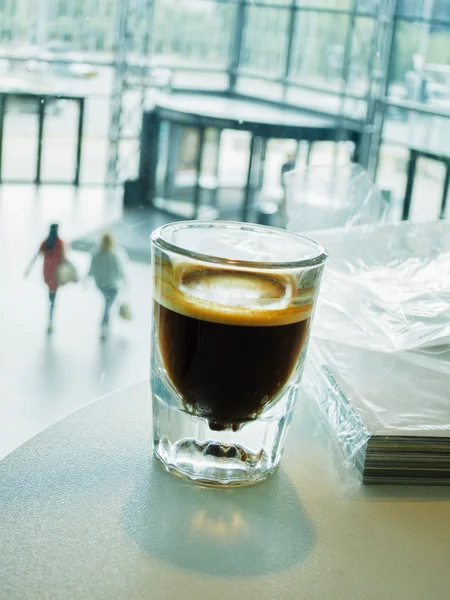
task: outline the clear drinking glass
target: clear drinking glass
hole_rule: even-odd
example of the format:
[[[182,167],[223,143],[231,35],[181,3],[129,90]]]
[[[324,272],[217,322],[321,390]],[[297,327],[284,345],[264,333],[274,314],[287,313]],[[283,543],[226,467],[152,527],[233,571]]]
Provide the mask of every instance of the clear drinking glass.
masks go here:
[[[153,315],[151,353],[151,384],[153,407],[154,453],[167,470],[203,484],[230,486],[246,485],[264,479],[275,470],[280,460],[287,431],[292,415],[305,357],[313,313],[326,254],[320,245],[303,236],[275,228],[243,223],[190,221],[169,224],[153,231],[152,238]]]

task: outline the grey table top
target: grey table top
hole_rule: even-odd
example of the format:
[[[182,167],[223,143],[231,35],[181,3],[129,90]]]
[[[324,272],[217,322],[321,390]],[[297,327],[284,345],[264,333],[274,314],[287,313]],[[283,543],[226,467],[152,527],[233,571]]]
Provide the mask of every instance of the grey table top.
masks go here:
[[[275,598],[391,600],[448,600],[450,585],[448,562],[450,546],[450,495],[448,489],[361,488],[338,465],[337,451],[312,413],[308,398],[300,399],[279,472],[268,481],[253,487],[231,490],[204,489],[169,475],[151,458],[151,416],[148,385],[143,383],[122,390],[84,408],[36,436],[0,462],[0,599],[5,600],[124,600],[194,598],[263,600]]]

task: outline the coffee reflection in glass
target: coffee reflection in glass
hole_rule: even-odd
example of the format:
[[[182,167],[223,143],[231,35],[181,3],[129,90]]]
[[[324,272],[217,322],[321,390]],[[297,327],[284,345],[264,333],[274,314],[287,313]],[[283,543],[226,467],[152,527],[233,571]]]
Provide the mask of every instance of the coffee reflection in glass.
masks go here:
[[[326,254],[320,245],[302,236],[273,228],[237,223],[197,221],[170,224],[155,231],[152,236],[153,313],[152,334],[151,382],[153,406],[155,455],[168,470],[203,484],[233,486],[250,484],[265,478],[276,469],[280,460],[287,428],[292,416],[308,341],[312,316]]]

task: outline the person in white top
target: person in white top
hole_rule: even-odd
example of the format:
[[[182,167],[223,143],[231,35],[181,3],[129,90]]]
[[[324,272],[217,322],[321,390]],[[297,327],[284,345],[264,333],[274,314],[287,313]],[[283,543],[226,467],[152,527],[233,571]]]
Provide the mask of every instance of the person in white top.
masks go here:
[[[102,337],[105,337],[109,325],[110,317],[110,311],[117,297],[120,287],[125,280],[124,260],[115,249],[115,244],[113,236],[109,233],[104,233],[102,236],[99,250],[92,257],[90,269],[88,275],[93,277],[97,287],[103,295],[105,303],[103,316],[101,324],[102,333]]]

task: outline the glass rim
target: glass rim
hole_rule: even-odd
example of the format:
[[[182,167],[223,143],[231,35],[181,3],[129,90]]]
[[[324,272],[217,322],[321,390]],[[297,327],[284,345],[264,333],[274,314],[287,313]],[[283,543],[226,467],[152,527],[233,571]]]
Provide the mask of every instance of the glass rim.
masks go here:
[[[194,221],[179,221],[166,224],[155,229],[151,235],[151,242],[160,249],[178,254],[194,260],[216,264],[266,270],[303,268],[319,266],[325,263],[328,258],[328,254],[321,244],[305,235],[270,226],[234,221],[200,221]],[[168,241],[163,236],[165,231],[192,228],[204,229],[220,227],[252,231],[263,231],[269,234],[306,240],[316,249],[317,254],[313,257],[292,261],[269,262],[265,261],[254,261],[235,259],[229,259],[222,257],[204,254],[184,248]]]

